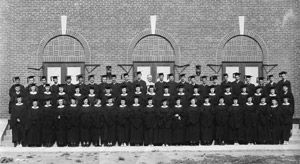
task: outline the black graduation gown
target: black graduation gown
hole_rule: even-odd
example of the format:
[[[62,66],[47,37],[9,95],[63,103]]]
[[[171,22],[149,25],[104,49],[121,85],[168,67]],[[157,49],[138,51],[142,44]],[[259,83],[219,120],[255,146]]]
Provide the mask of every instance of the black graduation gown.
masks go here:
[[[194,87],[198,88],[198,91],[200,90],[200,86],[198,84],[194,83],[195,84],[189,84],[189,90],[188,88],[189,92],[189,95],[192,95],[194,92]],[[199,92],[199,93],[200,93],[201,92]]]
[[[284,92],[286,93],[283,92],[280,96],[280,102],[284,103],[283,102],[283,100],[285,96],[289,98],[289,103],[293,106],[291,107],[295,107],[294,103],[295,105],[295,103],[293,94],[290,92]]]
[[[160,103],[158,99],[160,97],[156,94],[152,94],[148,93],[146,95],[146,100],[149,100],[147,99],[152,98],[153,99],[153,103],[155,106],[159,106],[160,104],[158,103]]]
[[[67,127],[67,119],[66,115],[67,111],[67,107],[65,106],[61,108],[59,107],[57,107],[54,115],[55,127],[56,135],[56,139],[57,143],[61,144],[65,144],[67,140],[67,135],[66,131]]]
[[[167,83],[163,81],[161,81],[163,82],[159,81],[155,83],[155,86],[156,94],[160,96],[161,95],[165,92],[163,91],[164,89],[164,85],[165,87]]]
[[[42,84],[38,86],[38,90],[39,94],[41,94],[45,92],[46,91],[45,86],[47,85],[44,84]]]
[[[260,103],[261,104],[257,105],[258,117],[258,139],[259,143],[269,143],[270,141],[270,125],[271,113],[269,111],[269,105],[267,103],[264,105]]]
[[[67,120],[67,134],[68,138],[67,139],[68,143],[75,142],[77,144],[79,143],[80,139],[80,106],[76,105],[78,106],[68,106],[66,114]]]
[[[270,106],[272,104],[271,100],[274,96],[277,100],[279,105],[280,103],[281,105],[281,100],[279,95],[277,94],[274,95],[268,94],[266,100],[266,101]]]
[[[99,94],[99,90],[98,86],[99,88],[98,84],[94,83],[92,84],[90,83],[86,85],[87,94],[89,94],[90,88],[93,87],[94,88],[94,92],[95,94]]]
[[[269,109],[269,110],[271,114],[271,126],[272,134],[271,132],[272,143],[275,144],[279,144],[279,142],[282,138],[282,130],[284,122],[284,115],[281,106],[277,105],[279,106],[274,107],[270,106]]]
[[[182,85],[183,85],[184,91],[186,94],[190,93],[189,88],[189,83],[188,83],[184,81],[185,82],[179,82],[178,81],[177,86]]]
[[[121,144],[127,142],[127,140],[126,136],[128,135],[129,127],[126,126],[129,125],[125,123],[128,121],[128,107],[127,105],[125,106],[118,106],[117,113],[117,132],[118,140],[118,144]]]
[[[99,141],[99,136],[101,139],[101,144],[105,143],[107,141],[105,137],[106,137],[104,133],[106,122],[105,124],[106,111],[105,106],[101,106],[103,105],[99,106],[93,106],[92,109],[92,128],[91,132],[92,138],[92,142],[95,143],[95,142],[98,143]]]
[[[140,79],[141,80],[135,80],[133,83],[133,88],[135,88],[135,86],[139,84],[140,86],[141,84],[141,92],[142,90],[143,94],[146,94],[147,90],[146,82],[144,80]]]
[[[222,95],[223,93],[223,91],[221,85],[217,84],[215,84],[211,85],[215,87],[215,93],[218,95]]]
[[[64,91],[69,95],[73,95],[75,92],[75,85],[71,84],[65,84],[64,87]]]
[[[120,84],[118,83],[111,83],[110,85],[112,89],[112,93],[114,97],[117,97],[120,93]]]
[[[254,105],[258,105],[261,101],[261,97],[264,95],[261,93],[254,93],[253,96],[253,101]]]
[[[230,93],[225,92],[223,95],[225,104],[228,106],[231,106],[233,103],[233,95],[230,91]]]
[[[243,112],[244,116],[245,132],[245,142],[250,143],[255,143],[253,142],[257,141],[257,125],[258,119],[256,107],[254,104],[250,105],[246,103],[243,107],[244,108]]]
[[[44,143],[48,142],[53,143],[55,137],[55,133],[54,129],[55,125],[54,120],[55,108],[52,104],[51,106],[43,106],[42,109],[42,142]]]
[[[131,108],[130,116],[129,116],[131,123],[131,130],[130,128],[131,133],[130,140],[131,144],[142,144],[143,140],[143,112],[142,107],[141,105],[137,106],[132,105]]]
[[[169,105],[168,107],[165,108],[161,107],[158,108],[158,144],[172,144],[172,126],[171,128],[172,122],[172,110]]]
[[[53,93],[52,92],[46,93],[48,92],[42,92],[41,95],[41,102],[40,100],[41,104],[41,105],[45,105],[46,104],[46,100],[49,99],[50,99],[51,103],[51,104],[55,104],[55,97]]]
[[[41,96],[37,91],[36,94],[33,94],[29,92],[26,97],[27,106],[30,107],[32,106],[32,101],[35,99],[37,99],[40,104],[41,98]]]
[[[188,106],[187,111],[187,139],[186,137],[187,141],[189,141],[198,142],[200,138],[200,107],[196,106],[197,107]]]
[[[9,114],[11,114],[11,111],[13,107],[17,102],[17,96],[21,95],[22,97],[22,102],[26,103],[25,105],[27,105],[26,100],[26,96],[25,93],[21,92],[18,93],[14,92],[15,93],[11,93],[11,94],[9,102]]]
[[[186,140],[186,111],[184,107],[185,106],[178,107],[180,106],[174,106],[172,114],[173,121],[172,119],[173,138],[173,143],[176,144],[184,144]],[[180,120],[179,118],[180,116]],[[177,115],[179,116],[176,116]]]
[[[109,94],[103,94],[101,98],[102,98],[102,101],[101,102],[103,106],[106,106],[107,100],[109,97],[113,96],[111,93]],[[116,98],[114,97],[113,97],[114,99]]]
[[[86,97],[82,94],[78,95],[73,94],[73,97],[77,100],[77,104],[78,106],[82,106],[83,102],[83,99]],[[89,103],[90,103],[90,102],[89,101]]]
[[[210,90],[210,86],[206,84],[207,85],[202,84],[199,86],[200,90],[201,91],[199,91],[202,96],[208,96]]]
[[[123,81],[120,86],[124,86],[122,85],[126,86],[127,90],[127,93],[132,93],[134,89],[133,88],[133,83],[130,81]]]
[[[267,83],[265,87],[266,89],[266,94],[265,92],[266,96],[269,92],[270,94],[271,87],[274,87],[276,91],[277,94],[278,92],[278,90],[277,83],[273,82],[272,85],[269,81],[269,83]]]
[[[132,96],[132,105],[134,102],[133,103],[134,99],[133,97],[137,96],[139,99],[139,104],[143,106],[145,106],[147,100],[146,99],[146,95],[145,94],[141,92],[142,93],[138,93],[134,92]]]
[[[105,117],[106,125],[105,127],[106,129],[104,133],[106,133],[106,135],[105,140],[106,138],[108,142],[112,142],[114,144],[117,140],[117,119],[118,111],[115,105],[110,106],[106,105],[105,108]]]
[[[195,97],[197,106],[199,106],[199,107],[203,105],[204,99],[203,101],[203,96],[199,94],[193,94],[189,97]]]
[[[106,83],[100,83],[98,86],[98,90],[99,88],[98,93],[101,98],[105,93],[105,90],[106,86],[110,86],[110,84]],[[104,103],[104,105],[105,105],[105,104]]]
[[[50,86],[50,90],[55,96],[59,91],[59,85],[57,84],[52,84],[54,85]]]
[[[120,94],[117,98],[117,105],[120,105],[121,103],[121,99],[124,98],[125,98],[125,102],[127,106],[133,105],[132,104],[132,100],[133,102],[132,97],[130,93],[125,93],[127,94]]]
[[[12,107],[11,112],[10,127],[12,130],[12,141],[14,142],[18,141],[22,142],[25,141],[25,133],[27,117],[27,107],[25,103],[21,104],[23,105],[18,105],[14,104]],[[19,123],[17,120],[18,118],[20,121]]]
[[[15,88],[16,84],[15,84],[11,86],[9,90],[9,96],[11,97],[13,93],[17,92],[16,91]],[[20,91],[24,93],[25,93],[25,88],[22,84],[18,84],[20,85]]]
[[[98,97],[98,95],[97,94],[91,95],[92,94],[87,94],[87,98],[89,103],[90,103],[91,106],[94,106],[95,102],[95,101]]]
[[[81,106],[80,109],[80,136],[81,142],[90,142],[91,140],[91,133],[92,119],[92,115],[91,117],[92,111],[92,107],[90,106]]]
[[[190,102],[189,104],[188,98],[188,96],[185,92],[183,95],[180,95],[178,92],[175,97],[177,97],[181,99],[181,104],[185,107],[189,106]]]
[[[70,100],[70,96],[65,92],[60,93],[59,91],[58,95],[57,93],[55,97],[56,99],[60,97],[64,98],[65,104],[66,105],[68,105]],[[57,100],[56,103],[53,104],[57,104]]]
[[[252,96],[255,92],[255,85],[250,83],[251,84],[246,83],[247,91],[249,94],[250,95]]]
[[[220,141],[224,141],[227,140],[228,134],[228,115],[229,113],[228,108],[229,108],[226,104],[222,105],[219,104],[215,106],[215,136],[216,140]]]
[[[291,86],[291,84],[289,80],[284,80],[286,81],[280,80],[277,84],[277,89],[279,92],[280,94],[283,90],[283,85],[287,85],[288,87],[288,91],[292,93]]]
[[[177,93],[177,83],[173,81],[170,81],[165,84],[169,87],[169,91],[172,96],[175,96]]]
[[[214,136],[214,108],[213,104],[209,104],[211,105],[202,105],[200,109],[200,118],[201,136],[201,140],[203,141],[207,141],[211,142],[213,140]]]
[[[246,94],[241,94],[243,93],[239,94],[238,99],[238,101],[241,106],[245,105],[245,104],[247,101],[247,99],[249,95],[248,93]]]
[[[217,105],[219,101],[219,97],[218,99],[219,96],[215,93],[216,94],[209,93],[209,96],[208,94],[210,101],[210,103],[213,105]]]
[[[88,94],[89,92],[89,91],[86,84],[82,83],[79,83],[73,86],[78,86],[80,90],[80,93],[84,95],[84,96]],[[75,93],[75,89],[74,87],[74,91]]]
[[[36,109],[30,108],[28,112],[27,128],[27,142],[29,146],[34,145],[34,146],[38,146],[41,145],[41,140],[42,116],[41,109],[39,108]]]
[[[222,81],[220,85],[221,85],[221,94],[225,93],[225,90],[227,85],[232,86],[230,81],[224,81],[226,80]]]
[[[163,94],[162,95],[157,97],[158,102],[157,106],[158,104],[159,106],[162,105],[162,100],[167,99],[168,101],[168,106],[174,106],[175,102],[174,103],[174,98],[171,94],[167,95]]]
[[[243,111],[241,106],[235,106],[231,105],[229,109],[229,113],[228,122],[229,126],[228,133],[229,131],[228,136],[229,134],[228,139],[231,141],[243,141],[244,139],[244,127],[243,122],[244,120],[243,115]]]
[[[144,107],[143,113],[144,117],[144,144],[147,145],[152,144],[156,144],[157,140],[157,136],[153,136],[156,135],[158,135],[158,123],[157,119],[158,115],[157,114],[156,107],[153,105],[152,107],[148,106]],[[155,138],[156,140],[153,139]]]
[[[235,81],[231,83],[232,89],[232,91],[233,95],[238,96],[239,96],[242,90],[241,91],[241,87],[244,83],[241,81],[237,81],[239,82]]]
[[[289,141],[290,136],[291,138],[291,133],[293,121],[294,107],[293,108],[292,104],[287,105],[283,104],[282,103],[281,109],[282,107],[283,117],[283,140],[285,141]]]

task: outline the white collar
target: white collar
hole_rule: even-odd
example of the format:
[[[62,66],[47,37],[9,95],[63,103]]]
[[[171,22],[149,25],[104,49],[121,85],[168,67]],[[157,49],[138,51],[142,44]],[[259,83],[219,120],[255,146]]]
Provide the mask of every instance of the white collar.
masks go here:
[[[276,96],[276,94],[269,94],[269,96],[274,97],[272,96]]]
[[[175,107],[179,108],[183,106],[181,105],[175,105]]]
[[[65,95],[65,92],[60,92],[57,94],[61,95]]]
[[[140,106],[140,104],[133,104],[133,106]]]
[[[126,105],[120,105],[120,107],[126,107],[128,105],[124,104]]]
[[[236,104],[232,104],[232,106],[239,106],[239,104],[234,105]]]
[[[260,93],[255,93],[256,96],[260,96],[262,94]]]
[[[94,97],[96,95],[94,94],[89,94],[89,97]]]
[[[135,92],[135,94],[141,94],[143,92],[139,91],[141,92]]]
[[[231,95],[231,92],[226,92],[223,94],[227,95]]]
[[[178,95],[185,95],[184,91],[183,93],[178,93]]]
[[[248,93],[247,92],[243,93],[245,92],[242,92],[241,95],[248,95]]]
[[[169,106],[165,105],[167,106],[160,106],[163,108],[167,108]]]
[[[209,95],[215,96],[217,94],[213,93],[209,93]]]
[[[106,104],[106,106],[113,106],[115,104],[111,103],[113,104]]]
[[[147,105],[147,107],[153,107],[155,105],[151,104],[153,105]]]
[[[31,92],[29,93],[34,95],[38,93],[35,91],[29,91]]]
[[[32,108],[33,109],[38,109],[40,107],[38,106],[34,107],[33,105]]]
[[[190,104],[192,105],[189,106],[193,107],[197,107],[196,103],[195,105]]]
[[[78,105],[76,104],[70,104],[71,107],[76,107]]]
[[[63,105],[59,105],[58,108],[62,108],[66,106]]]
[[[17,93],[17,91],[14,93],[18,94],[22,93],[19,91]]]
[[[202,105],[209,106],[212,104],[210,103],[205,103]]]
[[[192,94],[195,96],[199,96],[201,94],[197,93]]]
[[[290,105],[290,103],[283,103],[283,105]]]
[[[272,108],[274,108],[278,106],[279,105],[271,105]]]
[[[96,104],[93,106],[97,107],[101,107],[101,104]]]
[[[258,105],[266,105],[268,103],[261,103]]]
[[[219,103],[218,105],[224,106],[225,104],[226,103],[221,104]]]
[[[106,92],[105,96],[111,96],[111,93],[107,94]]]
[[[81,94],[80,93],[76,93],[73,95],[77,96],[81,96]]]
[[[84,104],[81,106],[85,107],[89,107],[89,105],[88,104]]]
[[[48,107],[53,106],[51,104],[47,105],[46,103],[45,106],[46,107]]]
[[[16,103],[16,105],[23,105],[22,101],[21,103]]]
[[[48,95],[52,93],[49,91],[48,92],[46,91],[43,93]]]
[[[250,103],[246,102],[247,105],[253,105],[253,103]]]
[[[129,94],[125,93],[121,93],[121,96],[127,96]]]
[[[162,95],[166,96],[170,96],[170,93],[165,93]]]
[[[156,95],[156,93],[154,91],[153,93],[149,92],[146,94],[151,95]]]

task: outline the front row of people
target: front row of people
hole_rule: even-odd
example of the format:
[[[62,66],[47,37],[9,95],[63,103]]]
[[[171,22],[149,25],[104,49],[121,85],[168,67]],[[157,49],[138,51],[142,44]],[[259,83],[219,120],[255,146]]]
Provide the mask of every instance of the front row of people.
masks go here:
[[[91,144],[95,146],[112,146],[116,145],[123,146],[129,145],[134,146],[149,145],[147,146],[160,145],[187,145],[236,144],[287,144],[291,135],[292,123],[292,118],[294,110],[287,97],[283,97],[283,104],[278,104],[278,100],[274,97],[271,101],[271,105],[266,104],[266,98],[262,97],[259,104],[255,105],[251,96],[248,96],[247,101],[245,105],[240,105],[237,97],[233,97],[233,103],[229,106],[225,105],[224,97],[220,97],[217,105],[212,104],[209,97],[203,97],[204,101],[202,105],[198,106],[197,100],[194,96],[189,99],[189,105],[183,105],[181,97],[177,97],[173,106],[168,106],[168,100],[164,99],[161,105],[157,106],[151,97],[147,99],[147,104],[144,106],[140,104],[139,97],[134,96],[134,103],[130,106],[126,106],[126,99],[122,98],[119,105],[114,105],[114,97],[108,97],[106,105],[102,105],[101,99],[96,99],[92,106],[88,99],[84,97],[82,106],[77,105],[76,98],[72,97],[68,106],[63,97],[59,97],[57,101],[59,105],[52,105],[50,99],[46,99],[44,106],[40,106],[35,98],[32,102],[32,106],[27,109],[27,105],[22,100],[22,96],[17,96],[17,102],[12,109],[10,126],[11,126],[15,146],[40,146],[51,147],[55,143],[59,146],[90,146]]]

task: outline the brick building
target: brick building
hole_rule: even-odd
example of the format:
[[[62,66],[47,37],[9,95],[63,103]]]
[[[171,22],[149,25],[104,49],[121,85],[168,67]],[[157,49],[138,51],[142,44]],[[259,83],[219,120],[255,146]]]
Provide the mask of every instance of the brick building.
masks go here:
[[[299,0],[197,0],[184,1],[180,0],[167,1],[163,0],[120,1],[116,0],[105,1],[85,0],[21,1],[0,0],[0,75],[2,79],[0,85],[0,117],[8,117],[8,89],[12,84],[12,77],[21,76],[21,83],[26,86],[26,77],[30,75],[58,75],[62,77],[67,74],[84,73],[86,82],[88,74],[96,74],[96,82],[100,83],[100,75],[106,74],[106,66],[112,66],[112,73],[117,74],[120,81],[120,74],[126,72],[117,64],[129,64],[123,67],[127,70],[132,66],[130,73],[132,78],[134,71],[140,70],[145,71],[144,75],[149,72],[155,76],[159,71],[174,72],[178,79],[178,73],[185,68],[176,66],[189,65],[183,72],[189,75],[196,74],[196,65],[201,65],[201,75],[213,75],[218,74],[220,78],[223,72],[241,71],[243,75],[251,72],[254,76],[274,74],[278,81],[278,73],[283,70],[288,71],[288,79],[292,84],[292,89],[296,102],[296,110],[295,119],[300,117],[299,103],[300,93],[300,45],[300,37]],[[155,28],[150,20],[150,15],[156,15]],[[65,21],[66,29],[65,34],[61,28]],[[27,68],[43,68],[39,70],[28,69]],[[96,65],[100,66],[90,72]],[[254,84],[255,79],[251,79]]]

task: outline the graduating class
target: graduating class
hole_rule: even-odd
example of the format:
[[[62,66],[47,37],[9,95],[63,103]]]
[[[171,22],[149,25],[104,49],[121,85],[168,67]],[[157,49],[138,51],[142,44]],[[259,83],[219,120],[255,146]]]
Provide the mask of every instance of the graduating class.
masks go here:
[[[251,76],[245,75],[245,82],[241,81],[240,73],[233,73],[235,81],[228,81],[228,74],[223,75],[224,81],[218,84],[218,76],[201,76],[202,84],[197,84],[194,76],[190,76],[188,83],[184,74],[180,74],[180,81],[175,83],[173,74],[168,74],[168,82],[164,81],[164,74],[160,72],[158,81],[152,85],[147,86],[145,81],[141,79],[141,72],[136,73],[137,77],[133,82],[129,82],[129,75],[125,72],[122,84],[117,82],[117,75],[112,75],[110,84],[106,75],[101,76],[101,84],[96,84],[94,75],[88,75],[88,84],[84,84],[84,79],[82,75],[77,76],[78,84],[73,86],[71,76],[65,78],[65,84],[58,84],[58,76],[52,76],[53,85],[49,85],[45,76],[41,77],[41,85],[37,86],[34,81],[34,75],[27,78],[28,87],[21,86],[19,77],[13,77],[14,84],[9,91],[10,100],[9,105],[9,111],[11,115],[10,126],[13,136],[13,142],[16,147],[24,146],[35,147],[41,146],[48,147],[55,145],[60,147],[67,146],[73,147],[78,146],[86,147],[91,146],[155,146],[188,145],[273,144],[288,144],[291,133],[294,110],[294,100],[290,83],[286,78],[287,71],[278,73],[281,80],[276,83],[274,75],[268,75],[268,83],[264,86],[264,77],[257,77],[258,86],[251,84]]]

